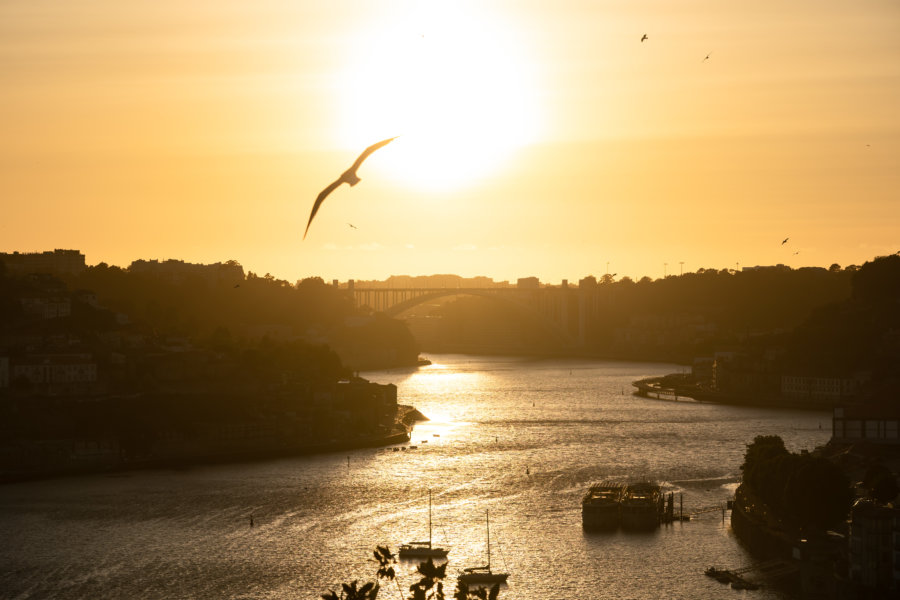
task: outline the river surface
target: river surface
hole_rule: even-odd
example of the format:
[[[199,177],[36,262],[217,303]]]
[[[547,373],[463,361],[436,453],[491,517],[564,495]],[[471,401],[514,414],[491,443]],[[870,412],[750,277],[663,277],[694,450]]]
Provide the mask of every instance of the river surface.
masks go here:
[[[344,581],[373,579],[376,566],[369,560],[375,545],[428,539],[428,490],[433,491],[433,542],[450,547],[448,573],[486,562],[485,514],[490,511],[491,565],[511,573],[500,599],[541,600],[680,598],[788,598],[776,585],[754,591],[736,592],[702,574],[707,565],[736,568],[752,563],[719,511],[705,512],[689,522],[665,526],[651,533],[584,533],[581,526],[580,499],[591,482],[606,479],[654,478],[683,501],[684,513],[720,506],[734,494],[746,445],[760,434],[781,436],[790,450],[811,449],[828,441],[830,414],[643,399],[630,394],[633,380],[682,370],[669,364],[432,355],[431,367],[361,373],[372,381],[397,384],[400,402],[415,406],[432,420],[417,425],[405,449],[383,448],[237,464],[49,480],[0,486],[0,598],[315,598]],[[413,563],[399,563],[404,592],[413,581]],[[378,598],[400,598],[396,587],[383,588]]]

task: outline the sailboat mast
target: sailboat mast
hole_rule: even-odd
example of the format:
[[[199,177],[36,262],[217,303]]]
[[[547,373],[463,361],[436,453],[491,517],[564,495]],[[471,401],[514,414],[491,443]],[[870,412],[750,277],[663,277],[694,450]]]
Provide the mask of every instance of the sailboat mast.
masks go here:
[[[429,549],[432,545],[432,494],[429,488]]]
[[[491,563],[490,558],[490,544],[489,521],[489,512],[490,511],[486,510],[486,516],[487,538],[487,565],[489,573],[490,571],[490,567]]]

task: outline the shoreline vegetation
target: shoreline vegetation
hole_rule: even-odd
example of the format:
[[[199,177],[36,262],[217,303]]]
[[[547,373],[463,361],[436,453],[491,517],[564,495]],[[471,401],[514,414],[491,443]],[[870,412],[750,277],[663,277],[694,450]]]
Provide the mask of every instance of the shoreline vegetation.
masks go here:
[[[151,456],[135,459],[123,459],[120,455],[106,454],[91,462],[41,470],[23,471],[0,470],[0,485],[21,482],[91,474],[123,474],[134,471],[161,469],[183,469],[203,465],[236,463],[338,452],[348,450],[385,447],[410,442],[412,428],[418,422],[430,420],[413,406],[398,404],[393,425],[388,431],[373,435],[361,435],[312,443],[296,443],[217,451],[212,451],[176,456]]]
[[[772,575],[778,584],[805,598],[867,598],[896,596],[891,584],[858,576],[861,570],[881,569],[873,558],[876,546],[882,543],[882,551],[890,547],[890,539],[873,541],[885,529],[872,520],[872,514],[889,523],[895,516],[895,503],[899,489],[895,475],[900,465],[900,453],[894,446],[862,443],[850,444],[832,441],[810,452],[802,450],[797,454],[787,451],[781,437],[760,435],[747,445],[741,483],[736,490],[731,517],[732,530],[739,541],[763,564],[777,565]]]

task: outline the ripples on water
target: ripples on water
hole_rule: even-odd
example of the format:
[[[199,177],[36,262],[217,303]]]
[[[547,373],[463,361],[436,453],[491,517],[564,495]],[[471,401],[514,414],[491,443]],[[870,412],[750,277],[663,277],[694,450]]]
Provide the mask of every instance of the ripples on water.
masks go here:
[[[585,534],[580,527],[580,498],[593,480],[645,478],[660,480],[668,492],[683,494],[685,512],[720,504],[734,493],[746,444],[759,434],[779,434],[791,450],[811,449],[829,439],[830,415],[819,412],[780,411],[644,399],[630,395],[633,379],[678,371],[680,367],[662,364],[449,356],[433,356],[434,365],[421,369],[363,373],[372,381],[397,384],[401,403],[414,405],[433,420],[416,426],[412,441],[416,450],[368,449],[345,453],[173,471],[140,472],[114,477],[99,476],[10,485],[0,488],[0,596],[8,598],[313,598],[349,579],[372,579],[375,568],[368,560],[375,545],[427,539],[427,490],[433,489],[434,542],[451,547],[449,572],[485,561],[484,510],[491,509],[492,563],[512,573],[501,599],[661,598],[720,598],[752,593],[755,598],[783,598],[772,586],[755,592],[734,592],[702,574],[710,563],[734,568],[751,562],[717,512],[647,534]],[[404,588],[412,581],[413,562],[401,564]],[[379,597],[400,597],[386,588]]]

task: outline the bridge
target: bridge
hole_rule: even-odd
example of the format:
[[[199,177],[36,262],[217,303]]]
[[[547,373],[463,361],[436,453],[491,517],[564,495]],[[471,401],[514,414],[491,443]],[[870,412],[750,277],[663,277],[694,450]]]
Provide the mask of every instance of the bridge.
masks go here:
[[[587,330],[592,320],[597,318],[603,307],[608,306],[609,296],[602,285],[571,287],[564,282],[562,286],[525,288],[514,287],[428,288],[415,287],[403,288],[371,288],[355,287],[351,280],[348,284],[348,290],[358,308],[363,307],[392,316],[397,316],[415,306],[438,298],[461,295],[479,296],[493,299],[532,319],[559,342],[562,347],[574,349],[584,346]]]

